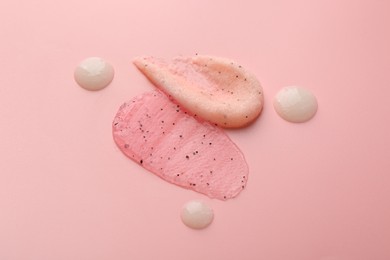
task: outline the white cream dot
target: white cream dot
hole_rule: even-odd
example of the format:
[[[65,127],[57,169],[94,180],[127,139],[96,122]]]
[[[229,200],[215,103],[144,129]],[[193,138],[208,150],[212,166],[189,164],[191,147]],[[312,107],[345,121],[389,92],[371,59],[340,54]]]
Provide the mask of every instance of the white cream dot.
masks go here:
[[[195,229],[201,229],[205,228],[209,225],[210,225],[213,220],[214,214],[212,209],[203,202],[196,200],[192,200],[194,201],[190,201],[184,205],[181,211],[181,219],[184,224],[189,227]]]
[[[85,89],[94,91],[102,89],[109,85],[113,79],[114,75],[114,70],[111,64],[110,64],[103,59],[98,57],[91,57],[82,61],[76,68],[74,72],[74,76],[75,80],[81,87]]]
[[[316,97],[308,90],[300,87],[290,86],[292,87],[285,87],[278,92],[275,97],[273,103],[275,111],[284,119],[291,122],[298,123],[304,122],[309,120],[316,114],[318,106]]]

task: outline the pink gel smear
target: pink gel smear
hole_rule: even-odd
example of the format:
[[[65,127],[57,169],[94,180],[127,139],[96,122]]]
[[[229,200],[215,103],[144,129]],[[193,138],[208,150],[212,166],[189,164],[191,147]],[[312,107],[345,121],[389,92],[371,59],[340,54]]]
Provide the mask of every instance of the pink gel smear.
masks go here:
[[[228,128],[236,128],[245,126],[251,123],[260,115],[263,105],[263,91],[259,82],[255,76],[234,61],[225,58],[197,55],[193,57],[178,57],[168,61],[152,57],[142,57],[134,59],[134,63],[141,72],[158,88],[175,99],[180,104],[189,111],[210,122],[217,124],[221,127]]]
[[[123,104],[119,109],[113,122],[113,139],[123,153],[146,169],[168,182],[206,195],[211,198],[223,200],[235,197],[245,188],[248,177],[248,166],[243,155],[239,149],[221,129],[203,120],[189,114],[179,105],[173,102],[164,94],[159,91],[145,93]]]

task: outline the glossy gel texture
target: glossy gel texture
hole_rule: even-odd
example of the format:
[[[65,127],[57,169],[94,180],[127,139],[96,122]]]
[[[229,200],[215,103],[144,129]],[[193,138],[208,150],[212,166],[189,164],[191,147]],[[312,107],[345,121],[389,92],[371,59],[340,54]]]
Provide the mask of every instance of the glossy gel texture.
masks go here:
[[[103,59],[98,57],[91,57],[82,61],[76,68],[74,72],[74,76],[75,80],[82,88],[93,91],[101,90],[110,84],[113,79],[114,75],[114,70],[111,64],[110,64]]]
[[[181,219],[184,224],[189,227],[193,229],[201,229],[205,228],[210,225],[213,220],[214,216],[213,210],[207,205],[204,202],[200,201],[194,200],[186,203],[183,207],[181,211]]]
[[[300,87],[291,86],[293,87],[286,87],[280,90],[275,97],[273,105],[276,112],[284,119],[290,122],[296,123],[300,123],[305,122],[309,120],[316,114],[318,105],[316,97],[308,90]]]

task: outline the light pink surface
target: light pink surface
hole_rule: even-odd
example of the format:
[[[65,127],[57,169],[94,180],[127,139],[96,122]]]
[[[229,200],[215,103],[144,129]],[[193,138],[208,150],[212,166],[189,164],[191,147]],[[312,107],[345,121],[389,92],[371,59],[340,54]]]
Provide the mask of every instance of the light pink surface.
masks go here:
[[[389,1],[382,0],[334,1],[282,0],[246,1],[177,1],[128,1],[120,0],[104,1],[2,0],[0,4],[0,116],[1,120],[0,134],[0,260],[168,259],[283,260],[289,259],[390,260],[390,164],[389,85],[390,58]],[[168,184],[145,171],[121,154],[111,138],[111,122],[119,105],[128,99],[152,87],[130,62],[137,55],[151,55],[169,58],[181,54],[190,55],[196,52],[232,58],[244,65],[259,77],[265,92],[265,107],[259,120],[247,129],[229,132],[230,137],[244,152],[251,171],[247,188],[237,199],[221,202]],[[312,90],[318,98],[319,110],[314,119],[304,124],[290,124],[278,117],[272,107],[272,98],[280,88],[288,85],[299,85]],[[101,91],[91,93],[77,86],[73,79],[73,69],[83,59],[90,56],[101,56],[111,62],[117,73],[110,86]],[[202,199],[214,208],[215,218],[210,227],[200,232],[188,229],[180,221],[180,208],[187,200]]]

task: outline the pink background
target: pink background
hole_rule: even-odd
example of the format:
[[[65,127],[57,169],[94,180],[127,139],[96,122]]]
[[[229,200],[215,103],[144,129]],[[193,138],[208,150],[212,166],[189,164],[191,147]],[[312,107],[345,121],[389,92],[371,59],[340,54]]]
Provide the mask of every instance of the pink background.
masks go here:
[[[390,127],[389,123],[390,71],[390,0],[321,1],[243,0],[237,1],[215,0],[182,1],[80,0],[55,1],[1,0],[0,8],[0,260],[11,260],[199,259],[250,260],[390,260]],[[248,186],[236,199],[225,202],[214,200],[164,182],[124,157],[111,139],[111,121],[122,102],[153,87],[130,63],[137,55],[151,55],[169,58],[180,54],[191,55],[195,53],[210,54],[234,59],[257,75],[264,87],[265,107],[261,117],[249,128],[227,132],[245,154],[250,170]],[[314,119],[304,124],[291,124],[278,117],[272,108],[272,98],[281,87],[295,84],[311,89],[318,96],[319,110]],[[101,56],[110,61],[116,69],[116,77],[109,87],[99,92],[88,92],[77,86],[73,79],[73,70],[79,61],[90,56]],[[179,219],[180,207],[189,199],[202,199],[214,208],[216,221],[207,229],[199,232],[186,228]]]

